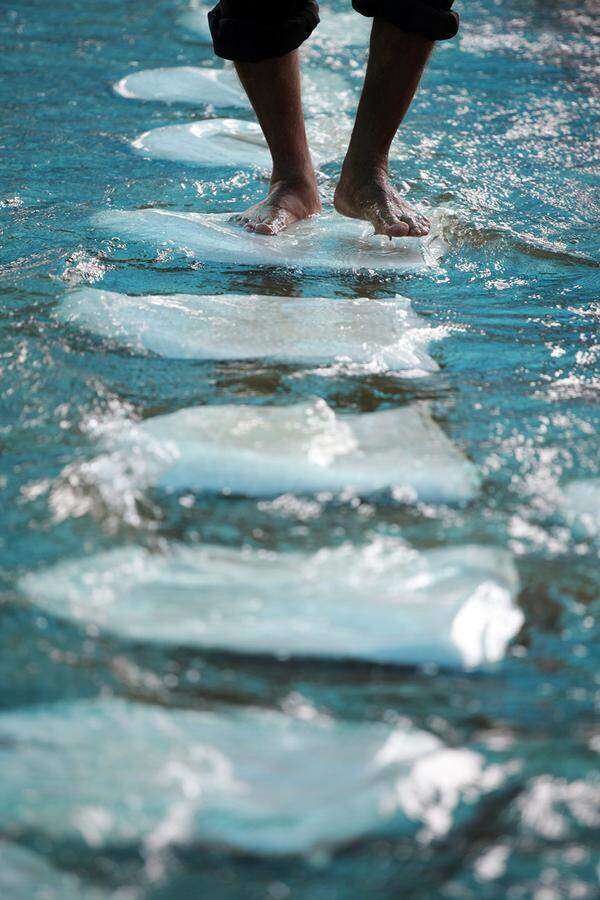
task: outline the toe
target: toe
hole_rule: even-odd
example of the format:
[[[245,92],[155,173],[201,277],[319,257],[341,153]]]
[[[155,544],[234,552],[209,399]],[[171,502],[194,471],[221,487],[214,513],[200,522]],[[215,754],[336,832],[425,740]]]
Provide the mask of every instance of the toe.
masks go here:
[[[247,225],[250,220],[246,213],[238,213],[229,217],[229,222],[239,225],[243,227],[247,227]]]
[[[394,223],[389,225],[386,230],[386,234],[391,237],[402,237],[406,236],[410,234],[410,226],[406,223],[402,221],[398,221]]]
[[[405,214],[400,218],[408,227],[407,236],[414,237],[422,237],[428,234],[429,230],[429,221],[424,217]]]
[[[269,226],[271,234],[277,234],[289,226],[295,219],[287,210],[281,209],[270,215],[270,218],[263,223]]]
[[[253,224],[252,231],[258,234],[267,235],[272,235],[276,233],[276,229],[273,223],[268,222],[257,222]]]
[[[269,235],[274,233],[270,224],[256,220],[246,220],[243,224],[244,229],[249,232],[259,234],[265,234]]]
[[[431,224],[428,218],[424,216],[417,216],[414,221],[413,229],[421,236],[429,235]]]
[[[403,237],[409,235],[409,226],[406,222],[400,221],[396,221],[392,222],[381,222],[378,227],[376,225],[375,233],[385,235],[391,238],[394,237]]]
[[[429,226],[421,223],[415,223],[411,225],[409,232],[409,236],[421,237],[426,236],[429,232]]]

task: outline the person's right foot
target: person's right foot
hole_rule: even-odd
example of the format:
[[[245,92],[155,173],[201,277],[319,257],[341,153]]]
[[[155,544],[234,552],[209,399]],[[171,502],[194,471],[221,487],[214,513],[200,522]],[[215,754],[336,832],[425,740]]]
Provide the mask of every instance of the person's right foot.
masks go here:
[[[321,203],[314,174],[311,178],[294,178],[273,180],[266,198],[243,212],[233,215],[230,220],[241,225],[246,229],[259,234],[274,235],[282,231],[294,222],[316,215],[321,209]]]

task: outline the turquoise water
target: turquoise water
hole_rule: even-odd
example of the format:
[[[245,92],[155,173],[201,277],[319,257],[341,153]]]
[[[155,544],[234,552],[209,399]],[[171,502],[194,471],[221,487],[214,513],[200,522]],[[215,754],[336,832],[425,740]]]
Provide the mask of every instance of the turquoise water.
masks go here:
[[[230,106],[190,101],[181,71],[167,77],[173,102],[156,99],[157,83],[143,76],[150,99],[126,98],[112,87],[128,75],[160,67],[219,66],[184,3],[11,3],[1,11],[1,261],[2,471],[0,712],[0,886],[9,897],[280,898],[552,898],[597,896],[594,836],[600,822],[595,715],[597,684],[599,496],[597,174],[597,52],[592,3],[475,0],[465,7],[460,37],[437,48],[394,151],[393,172],[415,202],[430,204],[435,236],[423,250],[391,248],[326,218],[279,251],[230,234],[221,220],[156,217],[156,211],[210,214],[239,210],[265,192],[262,152],[216,138],[219,164],[203,165],[188,132],[164,132],[131,146],[146,131],[219,117],[252,120],[233,95]],[[332,197],[346,115],[352,114],[365,64],[364,28],[349,19],[323,33],[306,52],[305,68],[323,95],[307,90],[313,140],[323,145],[319,179],[326,202]],[[206,297],[224,294],[331,300],[329,304],[253,306],[240,320],[241,300],[212,314]],[[162,418],[194,407],[188,436],[183,418]],[[373,301],[373,318],[363,305],[342,305],[365,296]]]

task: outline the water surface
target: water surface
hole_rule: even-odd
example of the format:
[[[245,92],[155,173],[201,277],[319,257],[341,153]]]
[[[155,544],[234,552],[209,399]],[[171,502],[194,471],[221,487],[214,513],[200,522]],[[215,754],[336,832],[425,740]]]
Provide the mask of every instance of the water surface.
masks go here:
[[[201,35],[185,27],[186,4],[22,0],[4,6],[0,16],[2,126],[0,364],[2,368],[0,730],[7,802],[1,814],[0,883],[10,897],[43,897],[252,898],[592,898],[597,890],[593,836],[599,824],[595,708],[597,693],[599,482],[598,424],[597,85],[597,44],[591,3],[475,0],[465,5],[459,38],[437,48],[394,151],[393,173],[415,202],[431,205],[446,249],[422,265],[393,270],[213,261],[176,241],[166,245],[100,228],[97,219],[123,209],[227,214],[257,200],[266,189],[263,169],[192,165],[187,157],[153,158],[131,145],[146,131],[218,117],[253,118],[248,109],[122,97],[112,86],[130,73],[163,67],[219,66]],[[357,553],[393,539],[421,554],[446,551],[461,562],[461,547],[486,547],[502,571],[494,576],[524,621],[499,661],[479,668],[443,663],[392,665],[324,653],[318,659],[199,646],[191,639],[138,638],[47,607],[26,585],[87,560],[90,598],[103,575],[93,561],[132,546],[140,553],[206,545],[269,554]],[[437,426],[475,470],[480,487],[461,502],[427,502],[396,492],[247,496],[139,483],[125,471],[117,478],[96,478],[101,424],[164,416],[190,406],[288,406],[314,403],[317,396],[339,417],[426,404]],[[248,294],[337,300],[409,298],[420,328],[432,329],[424,357],[436,362],[417,371],[335,362],[146,354],[111,330],[82,329],[60,314],[66,292],[91,288],[139,296]],[[339,41],[327,34],[309,47],[304,64],[340,116],[353,112],[365,64],[365,44],[344,34]],[[320,165],[321,192],[329,203],[341,159]],[[280,753],[282,715],[307,752]],[[385,746],[389,756],[374,783],[361,767]],[[214,791],[207,820],[200,815],[206,773]],[[212,755],[193,755],[205,720]],[[258,793],[236,793],[237,780],[247,777]]]

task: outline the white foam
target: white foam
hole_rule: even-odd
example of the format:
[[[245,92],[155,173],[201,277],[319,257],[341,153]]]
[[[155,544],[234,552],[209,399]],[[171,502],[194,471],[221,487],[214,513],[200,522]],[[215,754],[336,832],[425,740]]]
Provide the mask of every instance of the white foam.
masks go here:
[[[565,516],[579,535],[600,536],[600,478],[594,479],[583,479],[572,481],[564,486],[560,505]]]
[[[348,544],[314,553],[274,553],[209,546],[172,545],[164,554],[129,546],[85,559],[65,562],[21,579],[20,588],[41,610],[85,626],[92,625],[122,638],[182,646],[265,654],[357,659],[402,664],[434,664],[469,668],[499,661],[524,620],[514,601],[519,582],[511,557],[503,551],[471,545],[420,552],[393,538],[359,547]]]
[[[442,239],[440,214],[433,214],[431,234],[425,239],[401,238],[393,240],[372,234],[372,226],[334,213],[321,215],[296,223],[276,236],[251,233],[229,220],[231,214],[189,213],[154,208],[134,210],[109,210],[96,215],[93,220],[97,226],[112,234],[144,242],[157,249],[172,248],[207,263],[256,266],[265,265],[311,270],[338,271],[416,271],[436,266],[447,247]]]
[[[260,126],[255,122],[232,118],[215,118],[189,123],[165,126],[145,132],[132,142],[132,147],[141,154],[148,157],[172,160],[189,164],[214,167],[244,167],[271,168],[271,157]],[[319,166],[342,157],[348,144],[352,121],[346,117],[336,118],[319,116],[307,120],[307,133],[314,163]]]
[[[96,436],[115,456],[104,456],[98,463],[98,477],[114,479],[117,469],[125,459],[139,486],[157,485],[170,492],[188,489],[268,497],[286,493],[353,492],[365,495],[379,491],[391,491],[406,502],[463,503],[474,497],[479,485],[477,471],[432,419],[424,403],[375,413],[336,415],[323,399],[281,407],[248,405],[219,405],[188,408],[128,425],[120,418],[96,425]]]
[[[14,835],[33,831],[54,841],[83,842],[95,848],[140,845],[150,871],[156,870],[169,846],[191,844],[225,846],[257,854],[305,853],[388,831],[411,836],[435,823],[438,834],[450,831],[455,819],[468,815],[479,795],[499,782],[479,754],[464,749],[446,750],[434,736],[411,727],[334,721],[314,715],[298,718],[258,709],[199,711],[168,710],[114,700],[72,702],[0,713],[0,763],[3,779],[3,828]]]
[[[421,375],[436,371],[438,366],[425,350],[431,330],[412,310],[409,300],[400,297],[390,300],[353,299],[293,298],[252,295],[152,295],[132,296],[90,288],[84,288],[65,295],[61,301],[57,316],[68,323],[115,340],[137,352],[151,352],[172,358],[226,360],[267,359],[279,362],[312,365],[343,363],[373,371],[390,371]]]
[[[19,845],[0,840],[0,895],[6,900],[98,900],[109,895],[97,889],[86,886],[73,874],[61,871],[53,867],[41,856]]]
[[[372,20],[355,13],[337,13],[321,3],[319,12],[321,21],[317,28],[313,33],[309,42],[321,42],[326,44],[328,50],[337,47],[364,46],[368,44]],[[181,14],[178,18],[177,22],[205,43],[212,43],[207,17],[207,13],[214,4],[195,4],[192,8]]]
[[[219,69],[206,67],[180,66],[143,70],[131,73],[115,83],[114,90],[124,98],[161,102],[190,104],[196,106],[206,105],[223,108],[250,109],[250,104],[233,68],[228,66]],[[338,112],[352,108],[355,104],[355,97],[345,77],[325,69],[307,69],[302,76],[303,102],[307,114],[312,115],[321,112]]]

